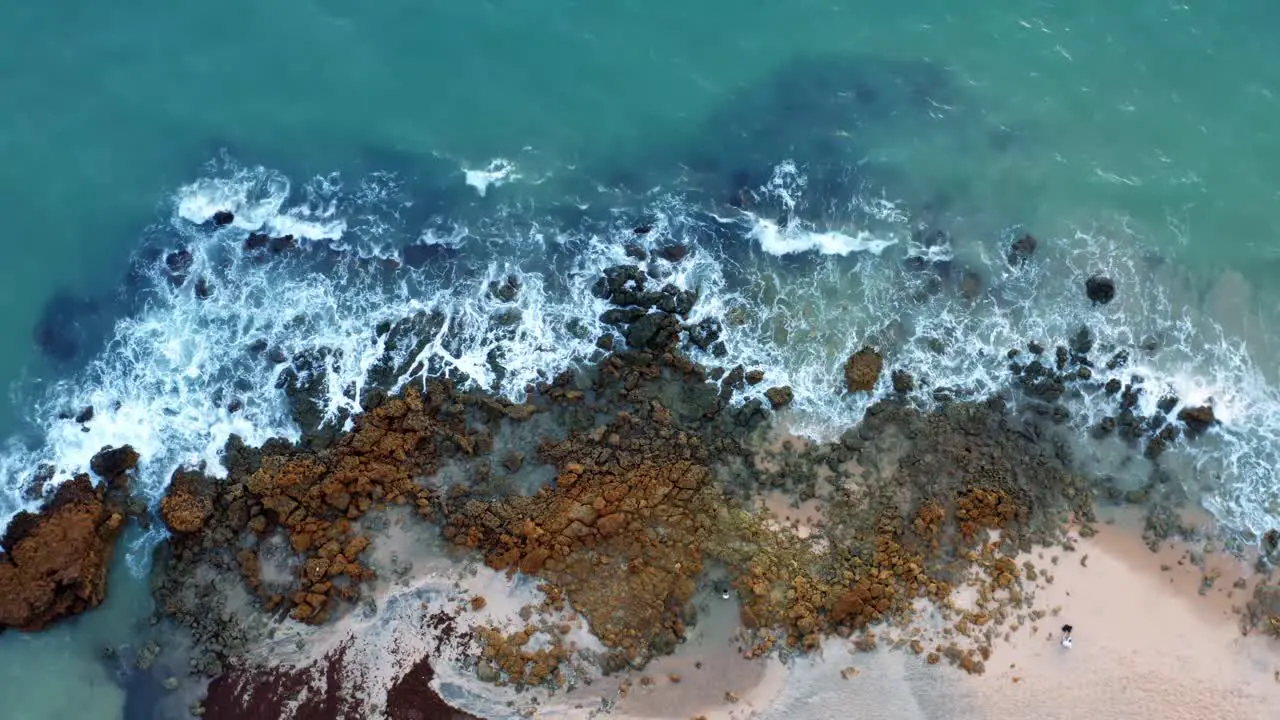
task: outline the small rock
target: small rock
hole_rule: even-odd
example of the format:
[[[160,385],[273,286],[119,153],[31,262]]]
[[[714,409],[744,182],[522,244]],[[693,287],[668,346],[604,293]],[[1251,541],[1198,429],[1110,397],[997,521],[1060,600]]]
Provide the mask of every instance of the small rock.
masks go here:
[[[179,682],[177,678],[172,676],[167,678],[163,681],[163,685],[166,690],[172,691],[178,689]]]
[[[284,363],[288,359],[283,349],[277,346],[270,349],[267,356],[269,361],[274,364]]]
[[[75,423],[83,424],[87,423],[93,419],[94,415],[94,409],[92,405],[84,407],[74,418]]]
[[[1029,234],[1024,234],[1011,244],[1007,257],[1008,263],[1015,267],[1019,267],[1028,262],[1036,250],[1038,243],[1035,237]]]
[[[771,387],[764,393],[774,409],[778,409],[791,403],[795,397],[791,386]]]
[[[634,234],[640,236],[647,235],[652,229],[652,225],[648,224],[643,224],[636,226],[633,230]]]
[[[215,226],[223,226],[231,224],[234,221],[235,217],[231,211],[221,210],[214,213],[212,220]]]
[[[765,375],[764,371],[757,369],[752,369],[754,370],[747,371],[745,375],[745,380],[748,385],[756,385],[763,381]]]
[[[915,386],[915,380],[912,374],[905,370],[898,369],[893,371],[891,375],[892,384],[895,391],[901,394],[905,394],[911,392]]]
[[[1090,277],[1085,283],[1086,295],[1094,304],[1108,304],[1115,298],[1116,292],[1115,283],[1111,278],[1098,274]]]

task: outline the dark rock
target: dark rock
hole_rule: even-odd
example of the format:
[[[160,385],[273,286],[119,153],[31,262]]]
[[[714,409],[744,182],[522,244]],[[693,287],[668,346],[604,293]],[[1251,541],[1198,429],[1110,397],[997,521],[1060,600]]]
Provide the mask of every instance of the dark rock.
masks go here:
[[[119,479],[128,471],[135,468],[139,459],[139,454],[130,446],[126,445],[118,448],[105,448],[91,458],[90,467],[92,472],[102,478],[109,480]]]
[[[1019,267],[1028,262],[1036,250],[1038,243],[1035,237],[1029,234],[1024,234],[1013,242],[1010,247],[1007,257],[1008,263],[1015,267]]]
[[[906,370],[896,369],[891,374],[891,379],[894,390],[902,395],[911,392],[915,387],[915,380],[912,374]]]
[[[94,409],[91,405],[83,408],[74,418],[74,422],[81,424],[90,422],[94,416]]]
[[[724,341],[718,341],[711,347],[711,352],[714,357],[721,358],[727,356],[728,352],[727,347]]]
[[[770,387],[765,393],[766,397],[774,409],[778,409],[791,403],[795,397],[791,386]]]
[[[212,221],[215,226],[223,226],[231,224],[234,221],[235,217],[231,211],[221,210],[214,213],[212,217]]]
[[[279,254],[297,247],[297,243],[293,235],[285,235],[284,236],[272,238],[270,242],[270,250],[272,253]],[[409,259],[410,251],[414,249],[412,247],[405,250],[405,260],[406,264],[414,265]]]
[[[615,341],[615,336],[608,332],[597,339],[596,346],[602,350],[608,352],[613,350]]]
[[[184,248],[168,254],[165,258],[165,265],[168,271],[168,280],[176,287],[181,286],[186,280],[188,273],[194,262],[193,255]]]
[[[268,348],[268,340],[260,338],[248,345],[246,349],[249,354],[254,355],[260,354]]]
[[[756,385],[763,381],[765,377],[764,371],[757,369],[749,370],[745,375],[745,380],[748,385]]]
[[[1094,346],[1095,341],[1091,330],[1086,326],[1082,326],[1072,338],[1070,345],[1071,350],[1078,355],[1085,356],[1091,352]]]
[[[1137,407],[1139,397],[1143,389],[1131,384],[1126,386],[1121,394],[1120,406],[1125,409],[1133,409]]]
[[[1028,349],[1032,354],[1039,355],[1043,353],[1045,349],[1041,343],[1034,341],[1028,342]]]
[[[233,399],[228,403],[227,408],[228,413],[235,413],[239,411],[243,408],[243,402],[239,399]]]
[[[281,347],[275,346],[270,349],[267,354],[267,359],[274,364],[279,364],[287,361],[288,357]]]
[[[1057,346],[1055,350],[1055,365],[1058,370],[1061,371],[1065,368],[1069,359],[1069,352],[1066,346]]]
[[[707,350],[720,339],[722,330],[720,322],[713,318],[706,318],[688,329],[687,334],[689,342],[700,349]]]
[[[629,346],[635,349],[642,349],[661,350],[670,348],[678,342],[680,330],[680,324],[677,319],[670,314],[663,312],[650,312],[627,326],[624,335]]]
[[[623,327],[637,320],[646,315],[646,311],[641,308],[611,308],[603,313],[599,318],[602,323],[616,327]]]
[[[512,302],[517,298],[520,287],[520,279],[514,275],[510,275],[501,283],[494,281],[489,282],[489,292],[495,298],[503,302]]]
[[[1189,436],[1195,436],[1203,433],[1219,422],[1216,418],[1212,407],[1207,405],[1192,407],[1185,407],[1178,412],[1177,419],[1185,424]]]
[[[652,229],[652,225],[648,224],[643,224],[636,226],[633,230],[634,234],[640,236],[647,235]]]
[[[1158,410],[1166,415],[1172,412],[1179,402],[1179,397],[1172,395],[1164,395],[1158,400],[1157,405]]]
[[[624,246],[624,251],[627,256],[638,261],[645,261],[647,258],[647,253],[640,245],[630,243]]]
[[[1086,296],[1095,304],[1108,304],[1115,298],[1116,290],[1114,281],[1109,277],[1102,275],[1093,275],[1085,282]]]
[[[1115,417],[1107,416],[1101,420],[1096,428],[1095,433],[1098,437],[1108,435],[1115,431],[1117,423]]]
[[[688,255],[690,251],[687,245],[681,244],[674,244],[665,246],[656,250],[653,254],[671,263],[679,263]]]
[[[270,236],[264,233],[251,232],[244,242],[243,246],[246,251],[255,251],[266,247],[270,244],[271,240]]]
[[[213,295],[213,287],[203,275],[197,281],[194,290],[195,297],[202,300],[207,299]]]
[[[1105,366],[1108,370],[1115,370],[1127,365],[1129,359],[1129,355],[1127,351],[1122,350],[1115,353],[1107,362]]]
[[[1076,377],[1080,380],[1088,380],[1092,378],[1093,374],[1092,368],[1085,366],[1081,366],[1076,371]]]

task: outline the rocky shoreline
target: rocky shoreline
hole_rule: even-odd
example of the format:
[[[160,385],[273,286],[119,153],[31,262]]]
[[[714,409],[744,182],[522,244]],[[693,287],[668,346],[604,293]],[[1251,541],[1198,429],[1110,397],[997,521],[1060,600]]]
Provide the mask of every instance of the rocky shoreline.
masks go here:
[[[448,647],[480,680],[500,686],[562,688],[645,664],[674,651],[697,620],[691,601],[711,563],[726,569],[739,603],[746,655],[807,653],[828,636],[859,637],[874,648],[875,626],[911,627],[917,600],[926,599],[957,625],[957,641],[931,648],[913,640],[910,650],[981,673],[997,627],[1030,610],[1013,557],[1037,544],[1055,543],[1064,518],[1090,523],[1096,484],[1075,473],[1063,397],[1086,392],[1118,396],[1117,412],[1097,425],[1095,436],[1118,435],[1154,462],[1171,444],[1209,431],[1216,422],[1211,406],[1180,407],[1178,398],[1161,398],[1157,415],[1144,417],[1137,411],[1142,378],[1121,379],[1127,357],[1121,351],[1098,363],[1088,328],[1049,353],[1038,341],[1008,353],[1013,390],[1005,397],[957,401],[948,388],[934,388],[937,411],[914,405],[910,393],[929,382],[922,368],[891,369],[893,396],[872,405],[863,421],[830,443],[780,442],[773,417],[792,401],[790,387],[770,386],[761,399],[734,403],[735,394],[768,381],[767,369],[704,367],[685,354],[695,347],[718,356],[719,322],[688,323],[697,295],[655,282],[640,266],[622,265],[607,269],[594,291],[615,306],[600,319],[616,331],[598,338],[599,360],[528,389],[528,400],[517,404],[443,380],[420,380],[425,368],[396,366],[391,349],[421,343],[435,319],[420,315],[375,329],[390,342],[348,431],[320,417],[313,395],[324,388],[322,364],[296,357],[284,384],[303,438],[250,447],[234,436],[224,450],[225,480],[205,467],[178,470],[157,512],[171,533],[155,557],[156,635],[178,632],[190,637],[192,682],[210,681],[190,713],[207,717],[363,717],[372,705],[394,718],[463,716],[432,688],[433,664]],[[476,557],[495,570],[536,580],[542,603],[521,608],[517,626],[467,620],[489,602],[477,594],[451,613],[421,611],[430,651],[410,650],[397,680],[368,694],[343,640],[318,659],[277,663],[267,649],[290,623],[323,627],[378,610],[378,585],[410,571],[372,559],[393,508],[434,528],[459,558]],[[101,603],[112,548],[129,514],[128,473],[139,460],[131,448],[106,449],[94,459],[97,488],[86,474],[58,487],[40,512],[15,518],[0,546],[0,626],[32,631]],[[779,527],[753,503],[768,492],[819,505],[809,537]],[[853,352],[834,386],[847,393],[873,392],[889,363],[869,345]],[[1092,302],[1110,302],[1116,291],[1109,279],[1090,277],[1085,292]],[[958,609],[951,596],[977,576],[980,608]],[[1028,263],[1036,243],[1026,235],[1010,247],[1011,262]],[[515,298],[518,282],[492,287],[496,297]],[[392,382],[407,371],[420,377],[394,393]],[[600,646],[588,649],[572,638],[587,630]]]

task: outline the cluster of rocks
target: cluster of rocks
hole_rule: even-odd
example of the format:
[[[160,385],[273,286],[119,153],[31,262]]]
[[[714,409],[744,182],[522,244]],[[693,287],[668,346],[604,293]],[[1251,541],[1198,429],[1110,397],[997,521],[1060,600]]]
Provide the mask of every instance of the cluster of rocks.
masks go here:
[[[1144,443],[1144,455],[1153,461],[1184,435],[1194,437],[1206,432],[1218,423],[1211,405],[1181,406],[1181,399],[1172,394],[1163,394],[1156,400],[1156,412],[1149,416],[1144,415],[1140,407],[1141,396],[1148,392],[1143,376],[1132,374],[1122,380],[1129,358],[1128,351],[1120,350],[1099,365],[1090,356],[1095,344],[1092,332],[1083,326],[1067,344],[1055,346],[1051,357],[1044,345],[1033,341],[1024,350],[1017,348],[1008,350],[1009,369],[1015,379],[1015,386],[1037,403],[1032,406],[1039,412],[1052,417],[1056,423],[1066,423],[1070,418],[1069,410],[1056,402],[1069,393],[1100,393],[1118,400],[1116,413],[1102,418],[1092,430],[1097,438],[1115,435],[1132,444]]]

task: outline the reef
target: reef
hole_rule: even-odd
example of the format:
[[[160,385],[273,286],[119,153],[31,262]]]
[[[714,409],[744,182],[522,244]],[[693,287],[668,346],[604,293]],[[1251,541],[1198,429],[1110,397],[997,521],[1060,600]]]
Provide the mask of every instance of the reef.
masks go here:
[[[107,591],[107,575],[114,549],[129,513],[129,473],[136,465],[139,455],[131,447],[107,448],[93,457],[90,467],[104,480],[98,485],[85,473],[59,484],[38,512],[22,512],[12,520],[0,544],[0,632],[7,628],[29,631],[42,630],[52,623],[90,610],[102,603]]]

